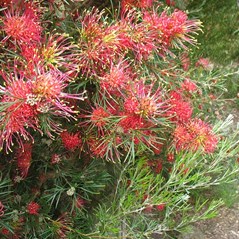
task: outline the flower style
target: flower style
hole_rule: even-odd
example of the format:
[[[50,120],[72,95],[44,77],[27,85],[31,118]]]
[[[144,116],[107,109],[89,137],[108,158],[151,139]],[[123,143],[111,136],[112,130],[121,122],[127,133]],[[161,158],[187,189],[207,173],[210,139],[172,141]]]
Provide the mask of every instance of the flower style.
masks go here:
[[[181,124],[177,125],[175,130],[174,133],[174,139],[177,151],[178,150],[191,150],[196,151],[200,148],[202,148],[205,153],[213,153],[215,150],[218,143],[218,139],[216,135],[213,134],[211,127],[200,119],[195,118],[190,121],[186,124],[185,125]]]

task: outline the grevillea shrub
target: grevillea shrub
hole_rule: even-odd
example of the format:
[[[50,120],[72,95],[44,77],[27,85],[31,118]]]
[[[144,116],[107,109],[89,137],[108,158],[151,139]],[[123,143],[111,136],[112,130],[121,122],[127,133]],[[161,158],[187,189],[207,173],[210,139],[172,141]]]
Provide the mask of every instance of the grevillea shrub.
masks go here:
[[[190,52],[197,43],[194,37],[201,29],[201,21],[194,19],[190,19],[186,13],[178,9],[166,7],[165,2],[124,0],[108,6],[101,6],[102,11],[84,1],[1,1],[0,100],[0,143],[1,149],[0,172],[0,238],[153,238],[168,235],[175,236],[190,223],[213,216],[217,207],[221,205],[221,201],[208,201],[196,196],[195,190],[200,190],[220,183],[230,182],[231,176],[238,172],[235,158],[239,152],[235,134],[228,136],[225,130],[231,122],[230,116],[225,122],[221,121],[214,124],[210,119],[215,106],[211,101],[216,101],[218,89],[223,89],[223,82],[208,59],[190,60]]]

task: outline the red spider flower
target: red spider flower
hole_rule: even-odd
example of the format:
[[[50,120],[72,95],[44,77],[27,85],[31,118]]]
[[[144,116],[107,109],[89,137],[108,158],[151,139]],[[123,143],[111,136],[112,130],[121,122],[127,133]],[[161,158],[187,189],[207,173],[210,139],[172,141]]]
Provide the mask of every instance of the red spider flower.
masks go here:
[[[162,115],[164,109],[162,100],[161,89],[155,85],[153,81],[151,84],[145,84],[145,82],[143,81],[139,81],[131,85],[131,88],[128,93],[129,95],[125,100],[124,107],[127,113],[139,115],[142,117],[152,118],[156,116]]]
[[[191,119],[193,110],[189,102],[183,101],[171,101],[170,109],[168,110],[167,115],[171,117],[170,120],[178,122],[186,122],[190,120]]]
[[[166,0],[166,4],[169,6],[175,6],[175,1],[171,0]]]
[[[183,42],[188,42],[192,44],[196,41],[191,37],[190,38],[190,33],[195,33],[199,28],[202,22],[195,20],[188,20],[187,14],[179,10],[175,10],[172,15],[168,15],[165,11],[159,16],[156,12],[146,12],[144,16],[144,22],[148,24],[149,29],[154,30],[154,32],[157,32],[157,41],[161,46],[164,50],[168,51],[168,46],[172,45],[177,48],[181,47],[182,48],[187,48]]]
[[[57,154],[53,154],[51,158],[51,163],[54,164],[58,164],[61,160],[61,156]]]
[[[27,101],[29,95],[31,95],[31,87],[29,83],[24,80],[23,76],[18,76],[15,71],[15,75],[10,75],[2,74],[3,79],[5,80],[6,86],[0,89],[3,95],[1,99],[1,103],[4,107],[1,113],[1,117],[0,122],[2,126],[0,130],[0,147],[3,147],[4,143],[6,146],[6,151],[11,150],[11,146],[13,145],[15,140],[21,145],[23,146],[22,139],[28,140],[32,138],[31,134],[26,130],[27,127],[32,128],[39,131],[37,116],[36,118],[37,113],[34,107],[31,106]]]
[[[22,178],[25,178],[27,175],[31,164],[32,154],[32,144],[30,143],[24,143],[22,148],[17,149],[16,154],[18,170],[19,168],[21,175]]]
[[[176,145],[176,149],[179,150],[184,150],[186,149],[195,151],[199,149],[200,148],[202,148],[205,153],[213,153],[215,150],[218,143],[218,138],[214,135],[210,126],[201,120],[199,119],[193,119],[184,125],[177,125],[177,126],[174,132],[174,140]]]
[[[190,103],[186,101],[184,101],[180,92],[178,91],[174,91],[170,93],[171,98],[170,99],[167,103],[168,103],[168,109],[166,113],[167,116],[169,116],[171,121],[178,122],[186,122],[190,120],[192,116],[193,110],[193,109]]]
[[[125,117],[121,117],[123,118],[119,121],[118,125],[122,128],[125,133],[129,132],[130,130],[134,130],[141,129],[145,127],[145,121],[138,115],[126,115]]]
[[[78,70],[78,66],[75,59],[77,54],[76,46],[73,44],[71,39],[66,35],[53,34],[48,36],[43,40],[44,43],[41,47],[40,45],[39,54],[42,62],[45,67],[51,69],[59,69],[64,72],[68,75],[72,75],[72,74],[77,72]]]
[[[155,205],[155,207],[157,210],[158,211],[163,211],[165,208],[166,204],[164,203],[160,203],[162,204]]]
[[[14,10],[10,11],[5,11],[5,16],[3,20],[3,29],[1,30],[5,31],[6,35],[6,36],[5,40],[9,38],[11,38],[16,41],[20,44],[31,44],[35,42],[39,42],[41,39],[42,28],[39,23],[36,17],[33,17],[33,15],[32,11],[26,11],[21,14],[19,10],[14,11]]]
[[[157,38],[157,35],[155,29],[150,29],[150,28],[147,23],[143,22],[139,23],[135,23],[134,18],[138,20],[138,16],[133,12],[132,14],[131,12],[125,16],[122,20],[121,19],[123,25],[124,24],[128,26],[128,30],[126,35],[128,40],[127,39],[128,45],[128,49],[132,51],[135,55],[135,56],[138,61],[142,61],[144,59],[148,59],[153,52],[158,49],[155,39]]]
[[[103,158],[106,156],[107,150],[107,146],[106,142],[100,139],[96,138],[92,138],[94,137],[90,138],[87,142],[89,146],[90,150],[90,152],[91,152],[93,156]]]
[[[107,122],[107,118],[111,115],[109,113],[105,111],[102,107],[98,107],[94,109],[91,116],[91,120],[93,124],[99,127],[103,127]]]
[[[34,202],[30,202],[27,206],[27,212],[32,215],[38,215],[38,213],[41,207],[38,203]]]
[[[126,30],[127,26],[124,24],[117,24],[109,26],[102,21],[102,13],[94,9],[94,10],[90,12],[86,12],[85,15],[81,21],[82,27],[80,34],[79,43],[78,45],[79,53],[77,58],[78,60],[79,67],[83,74],[86,74],[92,76],[94,75],[101,76],[105,73],[105,69],[110,68],[111,64],[124,55],[127,49],[126,44],[128,39],[127,37]]]
[[[173,153],[168,153],[167,157],[167,161],[171,163],[173,163],[175,161],[175,157]]]
[[[74,151],[75,150],[81,146],[82,142],[81,138],[78,132],[74,134],[72,133],[70,133],[66,131],[65,131],[61,133],[61,136],[62,142],[65,148],[70,151]]]
[[[65,93],[64,90],[68,85],[68,77],[64,74],[57,70],[51,70],[46,72],[45,70],[41,69],[36,78],[31,80],[32,88],[32,92],[31,99],[32,105],[36,105],[38,113],[39,112],[45,113],[49,111],[53,114],[57,116],[67,117],[73,117],[73,114],[76,113],[70,106],[65,103],[62,99],[73,99],[82,100],[84,99],[83,94],[75,94]]]
[[[77,196],[75,203],[76,207],[80,209],[83,208],[86,202],[86,201],[79,196],[78,198]]]
[[[128,82],[132,81],[134,77],[132,72],[126,62],[120,61],[117,65],[113,65],[112,63],[110,70],[108,71],[110,72],[103,75],[103,76],[99,78],[100,80],[100,85],[104,90],[110,94],[114,95],[118,95],[122,90],[123,89],[127,86]]]

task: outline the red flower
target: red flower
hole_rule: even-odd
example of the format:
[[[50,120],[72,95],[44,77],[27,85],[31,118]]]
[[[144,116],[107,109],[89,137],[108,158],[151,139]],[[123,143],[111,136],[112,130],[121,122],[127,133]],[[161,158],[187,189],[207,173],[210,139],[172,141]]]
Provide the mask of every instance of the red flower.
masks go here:
[[[123,129],[125,133],[131,130],[135,130],[144,128],[145,127],[145,123],[141,117],[137,115],[128,115],[124,117],[118,122],[119,126]]]
[[[64,146],[67,150],[73,151],[80,147],[82,143],[82,141],[80,137],[79,133],[72,134],[66,131],[65,131],[61,133],[61,136],[62,142]]]
[[[91,117],[91,121],[94,122],[92,123],[99,127],[103,127],[107,122],[107,118],[111,115],[109,113],[105,111],[102,107],[97,107],[97,108],[93,110]]]
[[[8,229],[4,228],[2,228],[1,233],[4,235],[9,235],[10,231]]]
[[[132,114],[140,115],[142,117],[152,118],[155,116],[160,116],[164,110],[163,105],[161,98],[161,92],[160,87],[156,88],[154,82],[150,82],[152,83],[149,85],[145,85],[147,84],[143,81],[138,81],[131,85],[131,89],[129,89],[128,94],[129,95],[125,100],[124,107],[127,113]]]
[[[108,146],[105,141],[99,139],[91,138],[88,141],[89,149],[90,147],[90,152],[91,152],[93,156],[103,158],[106,156],[107,152],[107,146]]]
[[[170,120],[178,122],[186,122],[190,120],[192,116],[193,110],[189,102],[183,101],[183,100],[178,98],[178,96],[177,95],[175,100],[175,98],[171,98],[171,100],[169,100],[168,106],[169,108],[167,112],[166,111],[166,115],[170,117]]]
[[[106,91],[111,94],[119,94],[126,86],[132,79],[133,78],[133,74],[131,71],[131,70],[128,65],[124,62],[120,61],[117,65],[112,65],[110,68],[109,73],[104,74],[103,77],[100,77],[100,86]]]
[[[38,213],[41,207],[38,203],[34,202],[30,202],[27,206],[27,212],[32,215],[38,215]]]
[[[164,203],[156,205],[155,206],[158,211],[163,211],[165,208],[166,204]]]
[[[195,20],[188,20],[187,14],[184,12],[179,10],[175,10],[171,15],[168,15],[165,10],[160,16],[155,12],[146,12],[143,19],[145,23],[148,23],[148,27],[157,35],[155,39],[160,46],[166,51],[168,51],[168,46],[172,45],[178,48],[178,47],[187,48],[184,44],[184,42],[194,43],[195,40],[189,36],[189,33],[193,33],[198,30],[201,23]]]
[[[10,13],[10,11],[6,11],[5,13],[5,17],[3,21],[3,30],[5,31],[7,35],[6,39],[11,38],[21,44],[31,44],[35,42],[40,42],[41,38],[42,28],[39,23],[36,17],[37,16],[33,17],[34,16],[32,11],[26,10],[22,15],[19,10],[14,11],[13,9]]]
[[[174,139],[176,146],[177,150],[191,150],[195,151],[199,149],[201,147],[204,151],[206,153],[213,153],[215,150],[218,142],[218,138],[214,135],[210,126],[201,120],[199,119],[193,119],[184,125],[177,125],[177,126],[174,132]]]
[[[29,168],[31,164],[32,154],[32,144],[30,143],[24,143],[22,148],[17,149],[16,153],[17,161],[17,165],[19,170],[20,170],[22,178],[25,178],[27,176]]]
[[[174,162],[175,158],[173,153],[169,153],[167,156],[167,161],[171,163]]]
[[[54,164],[58,164],[61,160],[61,159],[60,155],[56,154],[53,154],[51,158],[51,163]]]
[[[35,108],[28,104],[28,98],[31,94],[31,87],[29,83],[24,80],[23,76],[17,76],[17,72],[14,72],[14,74],[8,76],[4,74],[1,75],[5,81],[5,87],[0,87],[3,95],[1,99],[1,103],[5,106],[3,111],[0,114],[0,123],[3,127],[0,131],[0,147],[2,148],[5,143],[6,147],[6,151],[11,150],[11,147],[14,143],[14,138],[21,146],[23,145],[22,141],[23,139],[27,140],[32,139],[31,134],[25,128],[32,128],[39,131],[37,115]]]

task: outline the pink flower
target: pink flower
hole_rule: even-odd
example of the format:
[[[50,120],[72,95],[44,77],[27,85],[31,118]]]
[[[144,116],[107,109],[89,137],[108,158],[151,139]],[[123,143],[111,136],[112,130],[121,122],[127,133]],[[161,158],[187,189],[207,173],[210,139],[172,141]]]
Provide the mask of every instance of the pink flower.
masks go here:
[[[161,45],[161,47],[167,52],[169,46],[173,46],[177,48],[188,48],[185,46],[185,42],[192,43],[192,45],[195,41],[191,36],[190,38],[190,33],[195,33],[195,31],[199,29],[201,23],[196,20],[188,20],[187,14],[184,12],[179,10],[175,10],[171,15],[168,15],[165,10],[160,16],[155,12],[146,12],[143,19],[145,23],[148,23],[148,27],[155,32],[156,36],[156,42]]]
[[[111,67],[113,61],[114,62],[124,55],[127,49],[126,24],[117,24],[109,26],[103,23],[101,19],[103,13],[95,9],[90,12],[86,12],[81,22],[82,26],[81,35],[78,46],[79,50],[78,56],[77,56],[79,67],[83,74],[86,74],[90,76],[100,76],[104,75],[106,69]]]
[[[77,53],[77,47],[73,44],[71,39],[67,35],[61,34],[63,35],[55,34],[44,35],[46,36],[42,40],[33,46],[25,45],[21,46],[21,54],[25,59],[27,63],[28,68],[32,68],[31,72],[34,72],[37,65],[41,65],[46,70],[54,70],[58,69],[60,70],[69,76],[76,75],[79,67],[76,61]],[[25,69],[28,70],[30,69]]]
[[[38,203],[31,201],[33,202],[30,202],[27,206],[27,212],[32,215],[38,215],[38,213],[41,207]]]
[[[68,118],[73,118],[73,114],[77,113],[65,102],[69,99],[84,100],[83,94],[72,94],[64,92],[65,88],[69,85],[68,79],[68,75],[64,74],[57,70],[52,70],[46,71],[39,67],[39,72],[35,79],[29,79],[30,83],[31,83],[32,93],[29,97],[28,101],[33,107],[34,105],[39,113],[50,113],[57,116]],[[59,132],[58,127],[55,127],[55,130]]]

